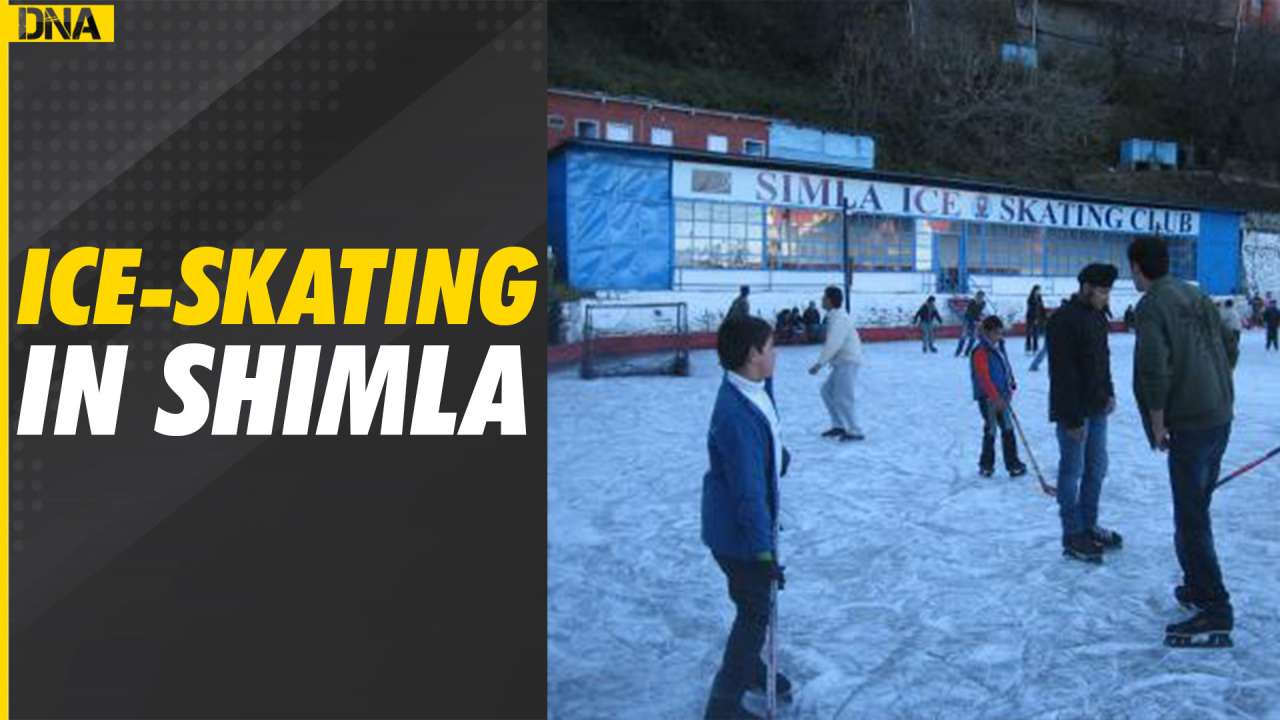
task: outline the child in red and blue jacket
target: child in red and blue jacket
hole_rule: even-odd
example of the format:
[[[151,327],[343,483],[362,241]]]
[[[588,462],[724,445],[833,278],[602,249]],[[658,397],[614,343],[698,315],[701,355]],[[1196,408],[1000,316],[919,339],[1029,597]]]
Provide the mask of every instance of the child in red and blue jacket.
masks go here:
[[[982,449],[979,464],[982,477],[990,477],[994,474],[996,429],[1000,430],[1005,467],[1012,478],[1026,474],[1026,467],[1018,458],[1016,440],[1013,430],[1010,407],[1016,384],[1011,365],[1004,350],[1002,321],[996,316],[990,316],[982,322],[978,345],[971,356],[971,375],[974,397],[984,421]]]

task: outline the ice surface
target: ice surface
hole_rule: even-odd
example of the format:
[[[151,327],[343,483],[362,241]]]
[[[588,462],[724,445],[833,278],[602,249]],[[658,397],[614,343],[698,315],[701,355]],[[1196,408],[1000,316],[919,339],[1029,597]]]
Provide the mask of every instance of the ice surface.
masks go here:
[[[793,465],[782,485],[784,563],[790,580],[779,602],[782,668],[801,686],[793,718],[1280,718],[1280,458],[1224,486],[1214,501],[1217,547],[1237,612],[1234,650],[1169,650],[1162,645],[1164,624],[1183,618],[1170,593],[1180,576],[1172,548],[1172,513],[1164,456],[1148,450],[1131,396],[1132,336],[1112,335],[1113,371],[1120,407],[1109,423],[1110,470],[1102,494],[1101,523],[1125,534],[1125,547],[1096,568],[1061,558],[1057,504],[1037,490],[1034,476],[981,478],[976,473],[981,431],[964,360],[952,358],[953,340],[926,357],[913,342],[865,345],[866,362],[858,378],[858,414],[867,442],[840,444],[817,437],[829,424],[817,390],[821,380],[804,372],[818,352],[814,346],[781,349],[775,385]],[[693,354],[693,376],[581,380],[570,370],[549,377],[548,544],[548,713],[555,718],[699,718],[733,614],[722,576],[699,539],[699,506],[707,424],[721,375],[711,351]],[[1223,471],[1234,469],[1280,443],[1280,353],[1264,354],[1262,333],[1246,333],[1236,378],[1237,416]],[[1047,417],[1047,376],[1028,372],[1020,337],[1008,340],[1021,388],[1014,402],[1042,468],[1056,484],[1056,442]]]

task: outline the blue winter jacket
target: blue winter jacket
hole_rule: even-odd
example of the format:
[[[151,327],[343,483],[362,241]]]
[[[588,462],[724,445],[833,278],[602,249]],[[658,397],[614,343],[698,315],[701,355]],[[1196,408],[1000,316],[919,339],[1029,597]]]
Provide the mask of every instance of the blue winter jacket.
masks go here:
[[[993,393],[998,395],[1007,402],[1012,396],[1016,383],[1002,342],[998,347],[991,344],[985,336],[980,336],[978,345],[971,355],[971,377],[975,400],[993,399]]]
[[[733,386],[726,377],[719,390],[711,419],[708,437],[710,468],[704,476],[702,498],[702,540],[714,554],[751,561],[764,552],[775,552],[772,529],[778,506],[778,475],[785,474],[790,456],[784,448],[781,473],[774,468],[773,440],[768,421],[752,402]],[[766,390],[772,402],[772,381],[766,381]]]

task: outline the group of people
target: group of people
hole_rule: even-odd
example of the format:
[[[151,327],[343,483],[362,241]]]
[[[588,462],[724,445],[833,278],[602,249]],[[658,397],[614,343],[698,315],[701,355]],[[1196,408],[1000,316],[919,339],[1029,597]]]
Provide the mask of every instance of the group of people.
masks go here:
[[[989,313],[988,302],[984,291],[980,290],[967,302],[962,318],[961,334],[954,353],[954,357],[969,356],[980,346],[981,338],[986,331],[983,324]],[[1027,300],[1025,323],[1026,330],[1025,353],[1032,356],[1041,353],[1041,341],[1050,312],[1045,307],[1040,286],[1036,285],[1032,289]],[[938,353],[934,340],[936,330],[944,321],[937,307],[935,296],[929,296],[912,318],[912,325],[921,327],[922,351],[928,353]]]
[[[817,343],[823,338],[823,320],[815,301],[810,301],[803,313],[798,306],[782,309],[777,313],[773,329],[776,342],[780,344],[801,343]],[[731,304],[726,317],[750,315],[750,286],[742,285],[739,294]]]
[[[1176,645],[1223,637],[1232,630],[1234,614],[1215,551],[1210,508],[1233,418],[1233,371],[1238,355],[1237,339],[1211,300],[1195,286],[1169,276],[1169,249],[1162,237],[1136,237],[1127,250],[1136,289],[1144,293],[1133,312],[1136,337],[1132,391],[1151,449],[1167,453],[1175,525],[1174,552],[1183,574],[1173,598],[1196,614],[1166,627],[1166,642]],[[736,614],[706,709],[705,718],[755,717],[741,705],[747,689],[764,689],[770,674],[760,656],[769,626],[773,588],[784,589],[786,577],[777,557],[779,478],[785,477],[790,464],[771,387],[775,356],[773,328],[759,318],[731,312],[717,332],[717,353],[725,372],[708,431],[709,469],[702,482],[702,538],[724,575]],[[1049,366],[1049,421],[1055,425],[1059,455],[1057,493],[1064,556],[1094,563],[1124,543],[1120,534],[1099,524],[1099,506],[1108,463],[1107,420],[1118,406],[1110,369],[1108,301],[1119,270],[1111,264],[1092,264],[1080,270],[1078,292],[1043,322]],[[993,475],[996,433],[1000,434],[1006,470],[1013,476],[1025,473],[1012,431],[1012,409],[1017,383],[1003,343],[1003,322],[994,315],[981,320],[981,304],[972,317],[970,360],[973,393],[984,426],[979,468],[983,476]],[[842,291],[832,287],[823,296],[828,336],[811,374],[830,364],[832,370],[821,390],[834,426],[823,435],[847,440],[861,435],[852,416],[853,382],[861,356],[860,340],[843,307]],[[785,675],[774,674],[777,697],[786,703],[793,685]],[[941,322],[931,297],[916,318],[926,323]],[[1043,308],[1028,300],[1028,314],[1039,322]]]
[[[802,313],[798,307],[782,310],[778,313],[774,327],[778,342],[783,343],[794,343],[799,342],[816,343],[821,338],[822,318],[815,302],[810,300],[808,307]]]
[[[1265,351],[1275,350],[1280,351],[1280,307],[1277,307],[1277,302],[1268,291],[1265,299],[1257,293],[1249,301],[1250,317],[1250,327],[1264,327],[1266,334]],[[1222,303],[1220,311],[1224,320],[1238,336],[1243,332],[1245,325],[1235,307],[1233,300],[1227,299]]]

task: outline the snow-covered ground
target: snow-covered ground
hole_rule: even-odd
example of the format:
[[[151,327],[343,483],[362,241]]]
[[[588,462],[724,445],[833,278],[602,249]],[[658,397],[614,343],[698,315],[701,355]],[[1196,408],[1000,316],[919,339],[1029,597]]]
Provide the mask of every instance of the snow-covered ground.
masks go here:
[[[817,437],[829,424],[817,392],[821,379],[804,372],[818,351],[811,347],[782,348],[775,380],[786,442],[795,458],[781,489],[788,588],[780,595],[781,665],[801,688],[790,718],[1280,718],[1280,458],[1224,486],[1213,504],[1217,547],[1237,612],[1234,650],[1168,650],[1162,645],[1164,624],[1184,617],[1170,594],[1180,576],[1172,548],[1171,503],[1164,457],[1148,449],[1131,395],[1132,336],[1112,335],[1113,371],[1120,407],[1109,424],[1110,470],[1103,489],[1100,523],[1124,533],[1126,546],[1097,567],[1062,559],[1056,502],[1038,492],[1034,478],[978,477],[977,464],[981,432],[965,361],[952,358],[953,340],[926,357],[916,343],[870,344],[858,381],[859,417],[867,442],[839,444]],[[548,714],[555,718],[700,718],[733,613],[722,576],[699,539],[699,507],[707,423],[721,375],[711,351],[693,355],[693,377],[580,380],[572,370],[549,376],[548,547]],[[1264,355],[1262,333],[1247,333],[1236,377],[1237,417],[1223,470],[1233,469],[1280,443],[1280,352]],[[1021,385],[1015,403],[1042,469],[1056,482],[1056,443],[1047,416],[1047,376],[1027,371],[1020,338],[1008,340]]]

